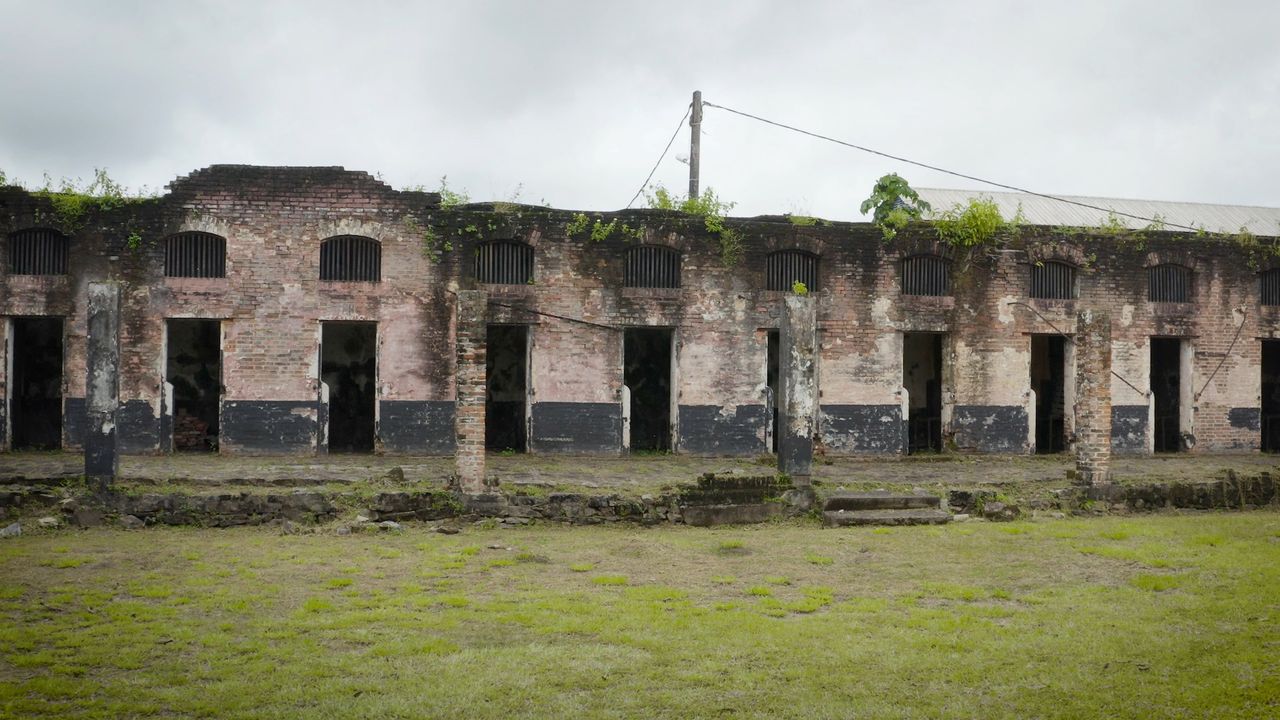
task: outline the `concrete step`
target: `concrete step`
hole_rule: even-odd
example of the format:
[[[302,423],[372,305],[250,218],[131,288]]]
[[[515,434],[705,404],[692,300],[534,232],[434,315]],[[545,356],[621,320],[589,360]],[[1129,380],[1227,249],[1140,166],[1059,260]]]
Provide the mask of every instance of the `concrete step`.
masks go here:
[[[840,491],[829,495],[823,509],[827,511],[848,511],[940,508],[940,500],[938,496],[921,494],[895,493],[887,491],[874,491],[864,492]]]
[[[950,513],[937,509],[882,509],[878,510],[826,511],[823,514],[825,524],[831,527],[839,527],[877,525],[931,525],[944,524],[951,521],[952,517]]]

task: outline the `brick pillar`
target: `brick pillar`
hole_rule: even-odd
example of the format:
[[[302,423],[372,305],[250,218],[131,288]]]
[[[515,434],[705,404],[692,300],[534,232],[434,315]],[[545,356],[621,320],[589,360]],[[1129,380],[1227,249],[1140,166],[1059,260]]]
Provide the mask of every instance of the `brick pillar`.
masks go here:
[[[1076,399],[1074,409],[1077,471],[1082,481],[1095,485],[1108,483],[1111,452],[1112,414],[1111,383],[1111,323],[1109,315],[1095,310],[1086,310],[1078,313],[1075,357],[1076,363]]]
[[[456,404],[455,417],[456,447],[455,456],[456,472],[462,492],[469,494],[481,494],[485,487],[486,347],[487,297],[485,291],[465,290],[456,293]]]
[[[89,283],[88,288],[87,378],[87,415],[88,425],[85,440],[85,475],[94,491],[101,492],[108,490],[118,474],[118,454],[117,413],[119,405],[119,341],[120,295],[119,286],[113,283]]]
[[[809,486],[812,469],[814,426],[814,414],[817,398],[816,365],[816,302],[812,296],[789,295],[785,298],[780,333],[780,377],[778,467],[780,472],[790,475],[797,485]]]

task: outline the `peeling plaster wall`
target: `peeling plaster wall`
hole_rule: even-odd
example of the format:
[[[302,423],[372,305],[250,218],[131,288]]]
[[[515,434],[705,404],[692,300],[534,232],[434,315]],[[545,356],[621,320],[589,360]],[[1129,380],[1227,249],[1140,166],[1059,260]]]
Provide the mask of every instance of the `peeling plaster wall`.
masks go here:
[[[454,295],[460,289],[484,289],[489,297],[487,321],[531,326],[530,447],[535,452],[621,453],[622,327],[675,328],[674,407],[678,452],[746,455],[766,452],[766,332],[778,328],[783,293],[763,289],[768,253],[797,248],[819,256],[817,439],[828,453],[903,453],[902,335],[911,332],[943,333],[943,431],[959,450],[1029,452],[1030,333],[1073,333],[1078,309],[1106,308],[1113,318],[1113,368],[1140,391],[1113,377],[1113,438],[1117,451],[1145,452],[1150,446],[1147,391],[1150,336],[1189,339],[1195,398],[1189,428],[1197,440],[1195,451],[1254,450],[1259,445],[1260,337],[1280,337],[1280,308],[1260,307],[1255,271],[1231,242],[1154,232],[1140,243],[1028,227],[1001,251],[954,259],[953,292],[947,297],[903,296],[897,272],[902,258],[925,252],[953,256],[926,227],[911,227],[890,244],[863,223],[798,226],[781,217],[731,221],[743,235],[744,260],[728,269],[699,220],[664,211],[629,211],[615,215],[637,233],[616,232],[601,243],[566,231],[575,213],[535,207],[479,204],[443,210],[433,194],[395,191],[365,173],[326,168],[215,166],[176,180],[167,196],[91,217],[73,237],[68,276],[17,277],[1,266],[0,315],[56,315],[66,318],[64,442],[76,447],[83,435],[87,282],[108,279],[122,281],[121,436],[128,451],[153,453],[167,447],[162,381],[165,318],[213,317],[224,321],[223,452],[312,452],[320,449],[323,417],[315,363],[320,322],[327,319],[378,322],[378,446],[385,452],[452,452],[454,440]],[[339,233],[368,236],[382,243],[382,283],[319,282],[319,242]],[[188,229],[214,233],[227,239],[226,279],[164,278],[164,237]],[[519,240],[534,247],[534,282],[516,286],[477,285],[472,270],[473,249],[485,239]],[[681,251],[680,289],[622,288],[625,251],[638,241]],[[7,263],[8,234],[50,218],[48,202],[14,187],[0,189],[0,263]],[[1146,267],[1159,262],[1178,262],[1194,269],[1192,304],[1148,303]],[[1077,266],[1078,300],[1028,300],[1030,267],[1043,258]],[[128,249],[125,238],[135,230],[145,238],[141,249]]]

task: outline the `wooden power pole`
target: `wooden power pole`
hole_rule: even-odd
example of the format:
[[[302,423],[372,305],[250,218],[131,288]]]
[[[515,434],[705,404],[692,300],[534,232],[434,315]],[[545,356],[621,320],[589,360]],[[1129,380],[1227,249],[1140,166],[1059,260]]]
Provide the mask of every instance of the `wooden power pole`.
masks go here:
[[[689,185],[688,198],[693,199],[699,197],[700,135],[700,126],[702,118],[702,99],[700,91],[693,91],[692,106],[689,123],[691,131],[689,165]]]

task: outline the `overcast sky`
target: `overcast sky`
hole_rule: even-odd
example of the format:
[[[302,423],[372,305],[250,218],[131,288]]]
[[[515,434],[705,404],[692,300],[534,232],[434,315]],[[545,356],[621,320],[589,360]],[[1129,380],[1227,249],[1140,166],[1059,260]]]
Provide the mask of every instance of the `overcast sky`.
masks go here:
[[[213,163],[337,165],[379,173],[389,184],[437,186],[441,175],[479,200],[511,198],[569,208],[607,210],[625,206],[653,165],[697,88],[707,100],[903,156],[1043,192],[1280,206],[1280,2],[909,2],[695,2],[336,2],[80,2],[0,0],[0,170],[32,184],[44,174],[87,177],[99,166],[130,186],[161,187],[176,176]],[[851,220],[877,176],[896,170],[921,187],[977,187],[972,183],[821,142],[708,108],[703,123],[702,183],[739,204],[733,214],[796,213]],[[687,186],[687,127],[654,177],[675,190]]]

